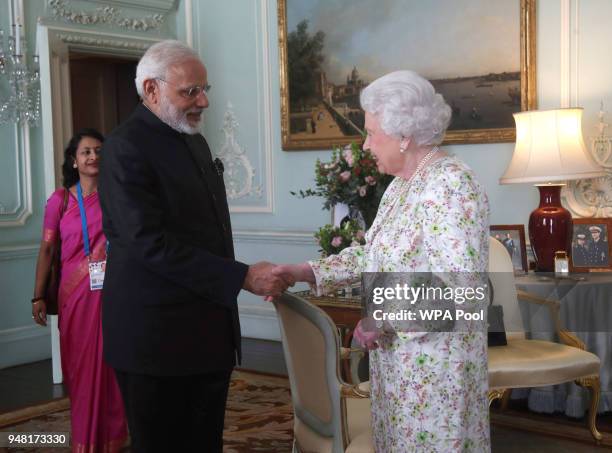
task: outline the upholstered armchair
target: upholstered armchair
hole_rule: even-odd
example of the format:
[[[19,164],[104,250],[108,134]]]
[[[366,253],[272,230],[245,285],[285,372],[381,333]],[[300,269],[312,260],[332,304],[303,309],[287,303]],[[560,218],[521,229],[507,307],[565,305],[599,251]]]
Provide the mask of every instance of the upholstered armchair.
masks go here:
[[[336,327],[327,314],[302,298],[286,293],[274,302],[280,325],[284,354],[288,370],[294,411],[294,453],[299,452],[337,453],[341,452],[356,453],[373,452],[370,425],[370,403],[368,390],[357,385],[349,385],[340,378],[341,344]]]
[[[597,356],[585,350],[585,344],[573,334],[562,328],[559,312],[560,301],[544,299],[516,289],[511,259],[504,246],[499,241],[490,238],[489,275],[493,289],[494,298],[493,303],[503,306],[504,318],[510,320],[520,319],[518,300],[548,308],[560,343],[526,339],[523,331],[507,332],[508,344],[504,346],[488,347],[489,403],[499,398],[507,401],[513,388],[533,387],[555,385],[572,381],[581,386],[589,389],[591,394],[591,403],[588,416],[588,426],[594,439],[599,442],[602,437],[596,427],[596,415],[600,392],[600,361]]]

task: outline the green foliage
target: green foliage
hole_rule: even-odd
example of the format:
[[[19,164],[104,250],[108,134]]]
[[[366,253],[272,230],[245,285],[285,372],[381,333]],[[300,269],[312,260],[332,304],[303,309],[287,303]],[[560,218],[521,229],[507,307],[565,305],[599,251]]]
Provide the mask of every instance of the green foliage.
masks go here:
[[[345,248],[356,245],[361,245],[365,244],[365,233],[356,220],[350,220],[338,227],[328,224],[322,227],[314,234],[321,248],[320,252],[325,256],[336,254]]]
[[[316,84],[324,58],[323,51],[325,35],[321,30],[311,36],[308,31],[308,20],[303,20],[297,25],[296,30],[289,33],[287,41],[288,65],[288,74],[290,90],[290,101],[293,106],[306,106],[310,100],[316,97]]]
[[[313,196],[324,197],[324,209],[329,209],[338,203],[343,203],[362,212],[367,228],[371,226],[376,214],[380,199],[393,177],[379,173],[375,160],[371,153],[361,149],[357,144],[353,143],[343,149],[337,148],[333,150],[331,161],[326,163],[317,160],[315,170],[316,188],[291,193],[302,198]]]

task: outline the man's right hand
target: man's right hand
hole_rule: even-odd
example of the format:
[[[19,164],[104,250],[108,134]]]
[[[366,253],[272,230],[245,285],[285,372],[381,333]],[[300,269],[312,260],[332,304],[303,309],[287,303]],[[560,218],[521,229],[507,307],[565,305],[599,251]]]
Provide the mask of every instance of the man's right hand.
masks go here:
[[[279,296],[289,287],[295,285],[295,280],[287,275],[276,275],[271,271],[277,266],[268,262],[259,262],[249,267],[243,286],[244,289],[254,294],[262,296]]]

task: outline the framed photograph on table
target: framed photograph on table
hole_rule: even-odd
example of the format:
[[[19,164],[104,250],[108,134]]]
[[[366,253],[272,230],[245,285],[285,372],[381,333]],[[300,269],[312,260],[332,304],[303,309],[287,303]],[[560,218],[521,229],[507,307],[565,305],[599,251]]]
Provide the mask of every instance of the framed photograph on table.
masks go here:
[[[519,273],[528,272],[528,267],[526,250],[525,231],[524,225],[520,224],[515,225],[490,225],[490,236],[502,243],[510,255],[515,271]]]
[[[573,232],[571,253],[570,260],[570,271],[575,272],[600,271],[612,271],[612,262],[611,258],[612,252],[610,245],[609,236],[612,232],[612,218],[578,218],[573,220]]]
[[[513,142],[515,138],[515,126],[512,113],[536,108],[536,47],[535,42],[536,20],[536,0],[472,0],[465,2],[450,0],[386,0],[384,6],[376,7],[368,0],[278,0],[278,25],[280,69],[281,123],[282,146],[284,150],[307,150],[326,149],[362,140],[364,119],[359,100],[360,92],[376,78],[399,69],[413,70],[429,80],[452,108],[452,118],[444,140],[446,144]]]

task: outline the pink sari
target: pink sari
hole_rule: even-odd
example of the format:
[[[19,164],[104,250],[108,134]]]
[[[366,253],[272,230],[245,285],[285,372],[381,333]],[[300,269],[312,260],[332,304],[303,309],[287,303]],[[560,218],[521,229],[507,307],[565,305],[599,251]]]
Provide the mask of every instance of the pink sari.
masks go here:
[[[59,293],[59,322],[62,368],[64,379],[71,401],[72,451],[82,453],[114,453],[120,450],[127,438],[127,429],[121,395],[112,369],[103,362],[101,318],[101,291],[91,291],[89,287],[88,261],[84,254],[83,237],[80,214],[76,198],[70,193],[66,210],[60,222],[61,206],[63,202],[63,189],[59,189],[49,198],[45,211],[43,240],[53,242],[59,230],[61,237],[61,273]],[[102,229],[102,217],[97,192],[84,198],[92,260],[99,261],[105,259],[105,239]]]

